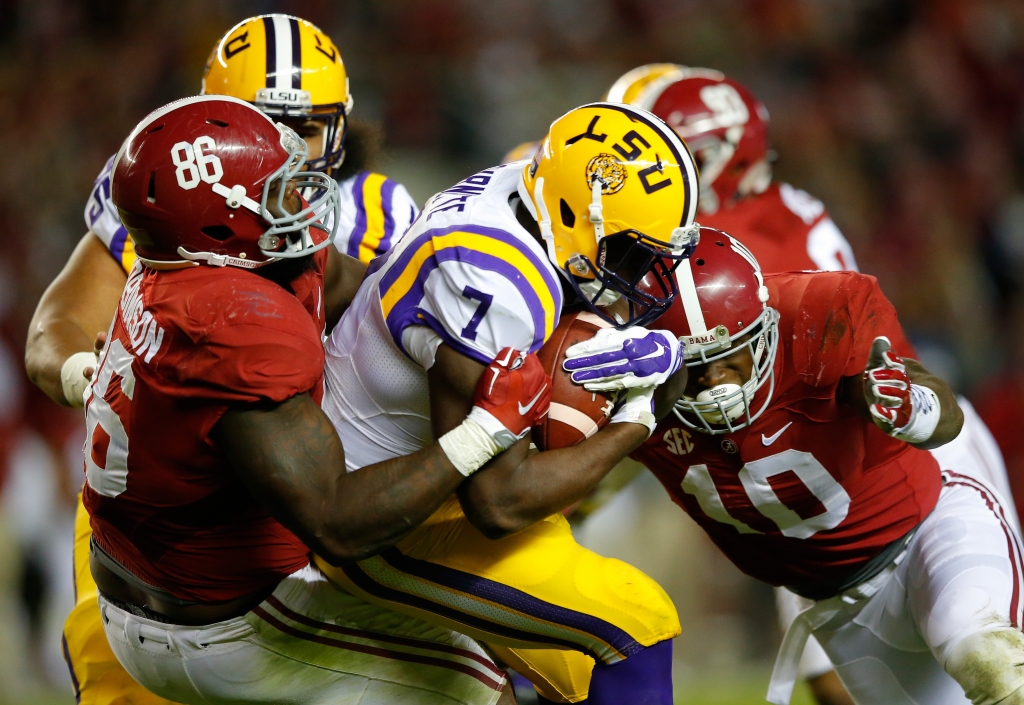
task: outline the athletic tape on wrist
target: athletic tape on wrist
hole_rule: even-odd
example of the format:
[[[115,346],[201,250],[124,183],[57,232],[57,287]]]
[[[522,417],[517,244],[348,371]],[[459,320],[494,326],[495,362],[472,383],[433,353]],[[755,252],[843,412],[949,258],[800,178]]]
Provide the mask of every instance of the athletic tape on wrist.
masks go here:
[[[912,410],[910,418],[905,426],[894,433],[894,437],[912,444],[920,443],[928,440],[934,432],[941,417],[941,406],[937,395],[931,388],[921,385],[911,384],[910,395]]]
[[[88,368],[96,369],[98,365],[98,356],[93,352],[80,352],[72,355],[63,363],[60,374],[61,383],[64,395],[69,404],[74,407],[84,407],[83,395],[91,380],[84,375],[84,370]]]
[[[482,426],[471,418],[467,418],[462,424],[442,436],[438,442],[445,454],[460,473],[468,477],[503,450],[503,449]]]
[[[611,418],[609,423],[634,423],[646,426],[648,433],[648,439],[652,434],[657,424],[653,409],[653,396],[654,388],[635,388],[627,391],[625,400]]]

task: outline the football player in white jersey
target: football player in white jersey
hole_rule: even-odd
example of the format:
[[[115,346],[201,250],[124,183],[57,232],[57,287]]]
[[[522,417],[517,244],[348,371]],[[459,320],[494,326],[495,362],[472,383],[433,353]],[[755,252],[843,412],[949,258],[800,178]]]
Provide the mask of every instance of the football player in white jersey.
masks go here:
[[[391,246],[417,216],[416,206],[403,186],[365,168],[374,148],[372,133],[347,128],[353,103],[348,77],[339,51],[330,38],[309,22],[288,15],[274,14],[248,18],[229,30],[213,49],[203,79],[202,92],[232,96],[252,103],[294,129],[306,140],[312,158],[306,163],[338,179],[341,207],[336,247],[354,259],[332,252],[325,281],[325,299],[344,302],[346,287],[354,291],[363,274],[365,262]],[[84,214],[88,230],[64,268],[40,300],[31,323],[26,346],[26,368],[31,379],[56,402],[78,407],[97,361],[93,348],[97,332],[108,328],[135,257],[133,245],[111,201],[110,168],[113,156],[97,178]],[[76,517],[75,552],[76,604],[65,625],[63,648],[79,703],[91,705],[131,702],[140,705],[167,703],[141,687],[120,666],[107,643],[96,602],[96,588],[89,570],[89,518],[80,503]],[[340,318],[340,309],[327,312],[329,327]]]
[[[410,454],[448,431],[494,352],[507,346],[535,351],[551,336],[568,297],[602,327],[627,327],[641,337],[634,350],[642,361],[623,373],[632,380],[606,427],[575,447],[531,454],[526,439],[508,451],[507,461],[492,464],[398,546],[370,559],[333,568],[320,563],[327,576],[366,599],[476,637],[536,684],[547,701],[580,702],[592,703],[672,703],[670,640],[680,629],[674,608],[658,585],[631,566],[590,553],[575,543],[560,510],[583,496],[654,427],[653,386],[671,378],[677,364],[656,332],[639,327],[660,315],[674,295],[672,271],[693,245],[693,221],[698,193],[696,169],[685,146],[664,123],[643,110],[599,102],[576,109],[555,121],[535,159],[487,169],[434,196],[401,242],[372,266],[357,296],[327,342],[325,411],[339,430],[351,471],[385,458]],[[582,654],[595,659],[592,678],[567,667]],[[635,288],[642,278],[658,293],[646,296]]]

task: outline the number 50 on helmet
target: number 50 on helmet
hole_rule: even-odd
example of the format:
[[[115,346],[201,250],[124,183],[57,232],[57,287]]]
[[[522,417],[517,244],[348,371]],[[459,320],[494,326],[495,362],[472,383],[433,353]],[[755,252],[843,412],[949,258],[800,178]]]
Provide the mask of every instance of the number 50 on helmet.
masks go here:
[[[693,223],[698,201],[698,175],[692,156],[683,142],[662,120],[641,109],[621,104],[595,103],[574,109],[554,122],[532,161],[524,165],[519,188],[521,199],[538,224],[550,259],[589,308],[617,326],[646,325],[667,310],[677,293],[673,270],[695,248],[700,233]],[[612,317],[604,308],[622,298],[629,303],[629,316]],[[647,286],[641,291],[637,285],[646,278]]]

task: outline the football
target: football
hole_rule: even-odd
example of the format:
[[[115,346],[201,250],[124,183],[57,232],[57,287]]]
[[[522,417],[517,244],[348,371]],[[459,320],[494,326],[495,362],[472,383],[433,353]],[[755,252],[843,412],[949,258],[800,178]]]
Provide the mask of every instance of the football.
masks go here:
[[[551,337],[537,354],[546,372],[552,379],[552,391],[550,411],[541,424],[533,428],[533,441],[540,450],[552,450],[576,445],[594,434],[608,423],[614,403],[614,394],[591,392],[572,382],[570,374],[562,368],[566,349],[577,343],[590,339],[600,329],[611,325],[592,312],[578,311],[564,314]]]

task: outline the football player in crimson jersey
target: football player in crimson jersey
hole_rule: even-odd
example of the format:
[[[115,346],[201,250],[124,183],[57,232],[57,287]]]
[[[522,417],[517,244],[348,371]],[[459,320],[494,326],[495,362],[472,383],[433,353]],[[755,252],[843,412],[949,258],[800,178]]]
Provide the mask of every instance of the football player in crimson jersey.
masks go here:
[[[687,142],[701,164],[702,190],[699,219],[702,224],[725,231],[742,240],[766,272],[809,270],[858,270],[851,249],[819,200],[788,184],[772,181],[768,158],[767,109],[746,87],[714,70],[676,66],[674,72],[665,70],[662,65],[655,65],[654,79],[641,84],[625,80],[622,100],[646,107],[670,123]],[[1019,530],[1019,522],[1012,502],[1005,464],[991,434],[966,398],[957,397],[964,416],[964,427],[955,440],[932,451],[941,468],[961,471],[990,483],[1006,498],[1005,510]],[[811,639],[802,666],[820,705],[838,705],[849,702],[822,651]],[[801,608],[800,599],[782,589],[777,593],[784,629]],[[640,79],[651,71],[640,71]]]
[[[676,269],[680,296],[658,323],[669,330],[634,336],[628,331],[605,331],[566,352],[574,380],[596,390],[626,386],[624,373],[642,364],[648,347],[681,347],[690,372],[687,391],[675,412],[633,456],[653,471],[676,503],[692,516],[740,570],[774,585],[784,585],[814,603],[793,622],[784,641],[769,690],[771,703],[788,703],[804,641],[813,631],[857,703],[885,705],[1024,703],[1024,586],[1020,540],[998,494],[987,483],[953,469],[942,469],[927,449],[946,443],[958,434],[963,417],[948,386],[913,359],[893,309],[871,277],[850,272],[762,274],[750,251],[724,232],[703,228],[696,252]]]
[[[307,21],[277,14],[248,18],[227,32],[213,49],[203,80],[203,93],[227,95],[246,100],[295,129],[309,144],[313,165],[331,174],[339,184],[340,220],[334,246],[355,259],[329,254],[325,282],[326,298],[341,305],[326,310],[328,331],[339,318],[345,302],[341,287],[360,280],[365,269],[356,259],[367,262],[373,255],[387,250],[415,218],[416,207],[404,186],[365,168],[373,156],[374,138],[367,128],[349,121],[353,101],[342,56],[329,37]],[[98,177],[84,214],[88,230],[64,268],[40,300],[30,326],[26,347],[26,368],[31,379],[59,404],[79,406],[97,360],[92,345],[98,331],[107,330],[135,258],[134,246],[111,200],[111,157]],[[107,643],[96,605],[96,591],[88,566],[90,530],[87,514],[79,501],[75,539],[75,606],[65,624],[63,648],[78,700],[85,705],[126,702],[157,705],[166,702],[138,686],[117,662]],[[287,86],[278,76],[288,76]]]
[[[461,424],[420,451],[347,473],[341,441],[318,404],[323,391],[322,333],[326,324],[323,273],[338,222],[338,186],[327,174],[302,170],[308,151],[300,137],[244,101],[222,96],[198,96],[170,104],[146,116],[113,159],[112,197],[135,245],[136,257],[85,400],[87,429],[84,500],[93,530],[90,561],[107,638],[117,658],[134,679],[158,695],[185,703],[369,702],[478,703],[512,702],[503,674],[480,647],[466,637],[376,608],[329,584],[309,559],[310,548],[329,564],[358,559],[390,546],[432,513],[470,475],[523,436],[545,415],[551,387],[536,358],[509,348],[500,352],[475,392],[473,408]]]

